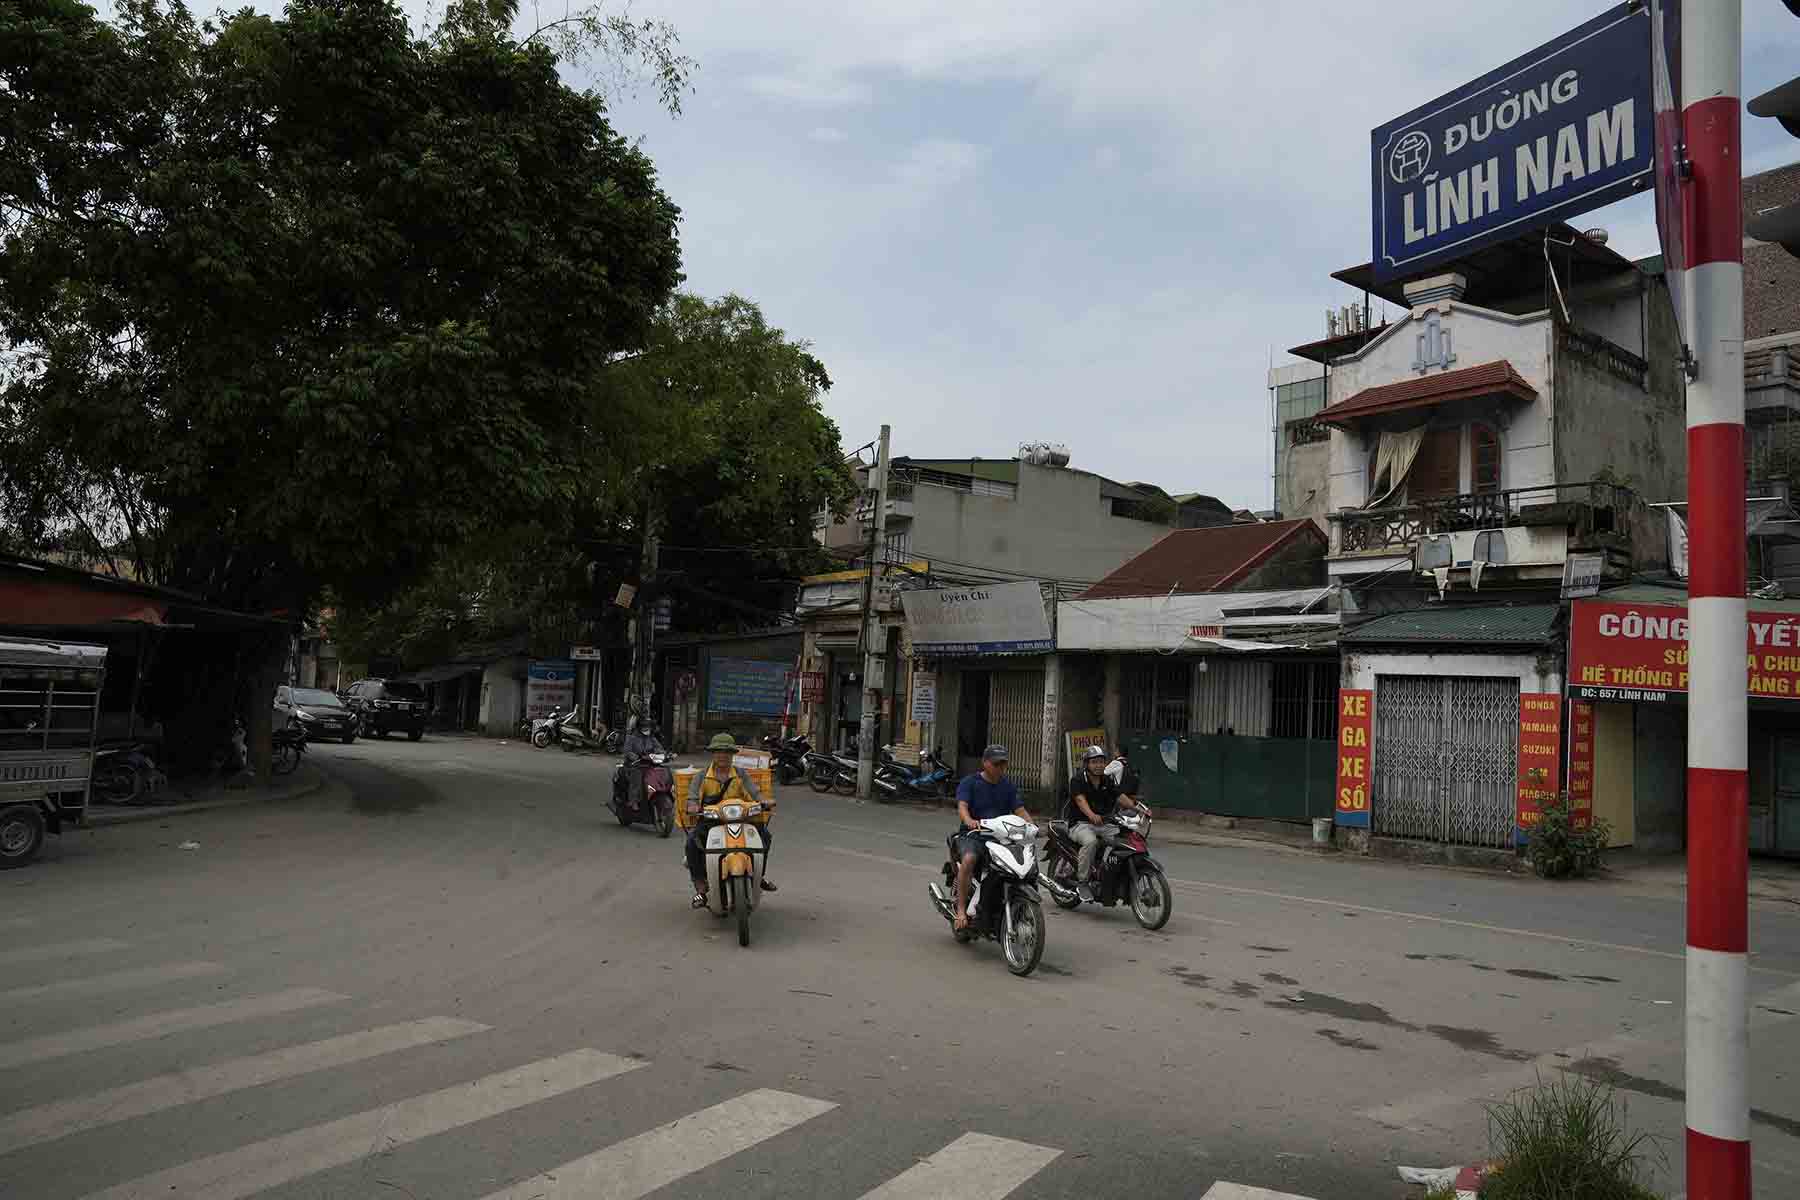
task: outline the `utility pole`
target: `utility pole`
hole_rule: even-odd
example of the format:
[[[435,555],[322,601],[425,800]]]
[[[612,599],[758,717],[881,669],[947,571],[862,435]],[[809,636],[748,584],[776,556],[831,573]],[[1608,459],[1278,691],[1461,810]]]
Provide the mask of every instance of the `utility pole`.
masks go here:
[[[1688,858],[1685,1038],[1686,1195],[1692,1200],[1748,1200],[1751,1194],[1748,1078],[1746,549],[1744,460],[1743,245],[1741,128],[1742,0],[1710,0],[1685,6],[1680,16],[1682,133],[1691,174],[1681,190],[1694,371],[1686,391],[1690,557],[1689,610],[1690,684],[1686,781]]]
[[[655,581],[659,565],[660,543],[655,524],[655,514],[646,506],[640,586],[632,610],[631,634],[633,657],[627,697],[627,722],[633,715],[650,717],[653,695],[653,651],[656,614],[654,602],[657,597]]]
[[[886,503],[888,491],[890,426],[885,424],[881,426],[873,488],[875,495],[873,539],[868,568],[864,622],[863,702],[860,720],[858,754],[857,796],[865,800],[871,798],[875,747],[884,681],[886,645],[877,611],[877,569],[885,560]]]

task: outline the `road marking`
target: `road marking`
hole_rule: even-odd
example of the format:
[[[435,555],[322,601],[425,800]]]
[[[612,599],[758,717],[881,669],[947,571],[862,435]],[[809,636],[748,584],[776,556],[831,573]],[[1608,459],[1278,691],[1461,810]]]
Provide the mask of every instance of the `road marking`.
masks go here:
[[[205,962],[192,962],[119,971],[0,991],[0,1003],[19,1002],[52,996],[59,997],[97,994],[221,974],[229,969],[221,964]]]
[[[487,1196],[490,1200],[635,1200],[838,1107],[835,1103],[762,1088],[689,1115]]]
[[[187,1200],[235,1200],[408,1143],[489,1118],[629,1072],[645,1065],[643,1061],[582,1049],[197,1160],[95,1193],[87,1200],[144,1200],[177,1196]]]
[[[114,1024],[83,1028],[0,1045],[0,1070],[102,1048],[118,1046],[178,1032],[201,1029],[254,1018],[281,1015],[316,1006],[348,1000],[346,996],[316,988],[300,988],[197,1007],[150,1014]]]
[[[1211,1188],[1202,1195],[1201,1200],[1309,1200],[1309,1198],[1290,1193],[1281,1192],[1233,1183],[1220,1181],[1213,1184]]]
[[[1686,961],[1684,952],[1665,951],[1630,945],[1598,941],[1558,934],[1364,905],[1340,900],[1311,897],[1275,891],[1170,877],[1170,884],[1359,912],[1411,921],[1419,921],[1506,935],[1544,940],[1566,945],[1636,954],[1681,962]],[[1751,963],[1749,970],[1800,979],[1800,972],[1761,966]]]
[[[489,1027],[475,1022],[441,1017],[392,1025],[158,1076],[101,1092],[24,1110],[0,1118],[0,1154],[243,1089],[485,1031]]]
[[[128,943],[109,938],[96,938],[16,949],[0,953],[0,966],[10,965],[122,950],[128,948]]]
[[[955,1197],[959,1200],[1002,1200],[1060,1155],[1060,1150],[978,1133],[969,1133],[867,1194],[861,1200],[936,1200],[943,1197]]]

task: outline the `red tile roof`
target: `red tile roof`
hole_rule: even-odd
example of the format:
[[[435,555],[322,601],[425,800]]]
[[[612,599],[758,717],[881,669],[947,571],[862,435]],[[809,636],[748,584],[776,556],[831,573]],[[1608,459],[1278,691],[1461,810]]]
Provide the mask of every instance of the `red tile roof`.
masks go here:
[[[1230,589],[1283,547],[1297,540],[1312,539],[1323,549],[1328,540],[1313,521],[1305,518],[1276,522],[1238,524],[1173,531],[1084,592],[1084,600],[1169,594],[1197,594]]]
[[[1476,366],[1365,389],[1348,398],[1321,411],[1315,419],[1326,424],[1339,424],[1370,415],[1498,394],[1528,402],[1536,397],[1537,391],[1504,359]]]

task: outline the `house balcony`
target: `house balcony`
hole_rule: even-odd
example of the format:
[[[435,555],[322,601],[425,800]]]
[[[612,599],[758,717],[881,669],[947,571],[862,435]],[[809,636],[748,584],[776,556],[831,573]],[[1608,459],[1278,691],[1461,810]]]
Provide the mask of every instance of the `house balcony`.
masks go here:
[[[1446,496],[1376,509],[1342,510],[1328,515],[1331,531],[1328,571],[1334,579],[1379,575],[1432,574],[1437,567],[1449,568],[1453,578],[1487,578],[1489,583],[1529,584],[1559,580],[1570,553],[1602,552],[1603,572],[1608,578],[1626,576],[1631,568],[1633,492],[1609,482],[1593,482]]]
[[[889,523],[912,520],[914,516],[914,492],[912,483],[891,481],[886,506],[886,518]],[[859,498],[855,512],[856,520],[863,525],[873,524],[875,513],[875,493],[871,490],[866,492]]]

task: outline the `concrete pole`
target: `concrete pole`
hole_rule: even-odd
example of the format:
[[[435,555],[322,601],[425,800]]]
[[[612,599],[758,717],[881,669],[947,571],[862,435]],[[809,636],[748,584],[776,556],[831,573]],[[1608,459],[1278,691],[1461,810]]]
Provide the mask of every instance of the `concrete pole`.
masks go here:
[[[881,427],[874,483],[875,499],[873,540],[869,564],[869,580],[866,592],[863,679],[864,698],[859,725],[857,795],[864,800],[869,799],[872,791],[877,724],[880,714],[886,647],[877,610],[877,569],[885,560],[886,501],[888,492],[890,427],[884,423]]]
[[[1711,0],[1685,7],[1681,18],[1683,135],[1693,175],[1682,191],[1691,341],[1699,373],[1687,387],[1690,566],[1687,806],[1688,882],[1685,1039],[1686,1193],[1690,1200],[1749,1200],[1751,1169],[1748,1116],[1746,532],[1745,528],[1741,138],[1742,0]]]

